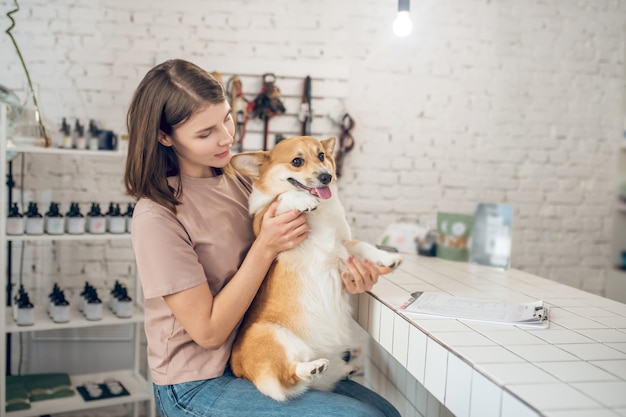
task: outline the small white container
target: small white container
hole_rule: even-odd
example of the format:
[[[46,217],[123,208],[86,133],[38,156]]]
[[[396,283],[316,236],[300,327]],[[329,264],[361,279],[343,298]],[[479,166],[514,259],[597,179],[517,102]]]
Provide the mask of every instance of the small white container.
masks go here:
[[[17,311],[16,324],[19,326],[29,326],[34,324],[34,306],[29,303],[28,304],[24,304],[18,307]]]
[[[98,299],[93,299],[87,301],[84,307],[83,314],[87,320],[94,321],[101,320],[103,316],[102,302]]]
[[[98,151],[99,147],[99,140],[97,136],[91,136],[88,140],[88,149],[94,151]]]
[[[33,235],[44,235],[44,217],[27,217],[26,222],[26,234]]]
[[[6,231],[7,235],[20,235],[24,234],[25,230],[25,221],[24,217],[8,217],[6,224]]]
[[[64,233],[65,225],[65,221],[63,217],[45,217],[45,233],[53,235],[60,235]]]
[[[64,302],[58,302],[53,305],[52,310],[52,320],[56,323],[65,323],[69,322],[70,318],[70,304],[66,301]]]
[[[109,229],[107,230],[111,233],[116,234],[126,233],[126,220],[124,217],[118,216],[113,216],[108,218],[108,223]]]
[[[83,217],[68,217],[66,220],[66,230],[68,234],[78,235],[79,234],[84,234],[86,230],[86,219]]]
[[[9,209],[6,225],[6,234],[11,235],[20,235],[24,233],[25,229],[25,219],[23,215],[19,211],[17,203],[13,203]]]
[[[105,217],[99,216],[87,216],[87,229],[88,233],[95,234],[104,234],[106,231],[106,221]]]
[[[115,304],[115,315],[119,318],[128,318],[132,317],[133,311],[133,304],[132,299],[128,298],[123,300],[118,299]]]

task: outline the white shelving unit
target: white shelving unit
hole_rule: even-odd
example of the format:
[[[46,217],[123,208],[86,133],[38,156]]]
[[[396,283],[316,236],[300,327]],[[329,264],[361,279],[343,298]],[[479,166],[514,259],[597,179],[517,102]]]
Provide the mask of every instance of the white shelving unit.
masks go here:
[[[0,375],[0,416],[13,417],[36,416],[91,409],[122,404],[134,404],[134,416],[139,415],[139,403],[148,403],[148,416],[155,416],[155,409],[151,381],[140,372],[141,347],[139,345],[143,329],[143,304],[137,301],[131,318],[119,318],[104,307],[102,320],[94,321],[86,320],[80,312],[72,311],[70,320],[66,323],[55,323],[49,319],[43,307],[35,307],[35,318],[33,326],[18,326],[14,323],[10,308],[7,307],[7,243],[23,241],[84,241],[129,239],[129,234],[46,235],[34,236],[30,235],[10,236],[6,234],[7,202],[6,176],[7,172],[6,154],[7,134],[6,130],[7,110],[4,104],[0,104],[0,179],[3,185],[1,189],[3,197],[0,206],[0,279],[1,284],[0,292],[0,356],[3,364],[7,355],[7,335],[25,332],[37,332],[55,329],[63,329],[132,324],[134,328],[133,368],[102,373],[70,375],[72,386],[76,392],[73,396],[59,399],[31,402],[31,408],[25,410],[6,412],[6,377],[3,365]],[[89,381],[102,381],[106,378],[118,379],[131,395],[91,401],[85,401],[75,388]],[[123,157],[119,151],[87,151],[41,148],[33,147],[23,148],[19,147],[10,152],[67,155],[102,156]],[[142,300],[139,281],[137,282],[134,300]]]

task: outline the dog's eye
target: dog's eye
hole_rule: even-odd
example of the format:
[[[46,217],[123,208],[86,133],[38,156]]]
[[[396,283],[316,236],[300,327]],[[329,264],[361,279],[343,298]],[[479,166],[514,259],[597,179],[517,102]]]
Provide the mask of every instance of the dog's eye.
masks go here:
[[[292,166],[296,167],[300,167],[304,164],[304,160],[305,159],[297,157],[299,158],[294,158],[291,162]]]
[[[322,152],[321,151],[318,155],[319,160],[323,162],[325,159],[325,154]]]

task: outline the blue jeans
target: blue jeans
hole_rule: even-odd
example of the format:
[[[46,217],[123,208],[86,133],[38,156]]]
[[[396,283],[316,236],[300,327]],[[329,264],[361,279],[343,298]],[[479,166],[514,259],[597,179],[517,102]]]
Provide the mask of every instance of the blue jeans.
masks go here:
[[[339,382],[333,392],[310,390],[295,398],[283,403],[274,400],[262,394],[250,381],[236,377],[227,369],[223,376],[212,379],[169,385],[154,385],[154,392],[157,409],[162,417],[194,416],[199,417],[328,417],[400,417],[399,412],[385,399],[362,385],[347,379]]]

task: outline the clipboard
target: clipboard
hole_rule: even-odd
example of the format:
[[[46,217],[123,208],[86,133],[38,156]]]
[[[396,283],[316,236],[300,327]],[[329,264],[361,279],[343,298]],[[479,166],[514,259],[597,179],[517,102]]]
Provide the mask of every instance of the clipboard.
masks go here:
[[[438,292],[425,292],[421,291],[412,293],[410,297],[396,309],[399,313],[408,314],[426,315],[503,324],[535,328],[549,328],[549,309],[541,300],[519,303],[509,302],[504,300],[460,297]]]

